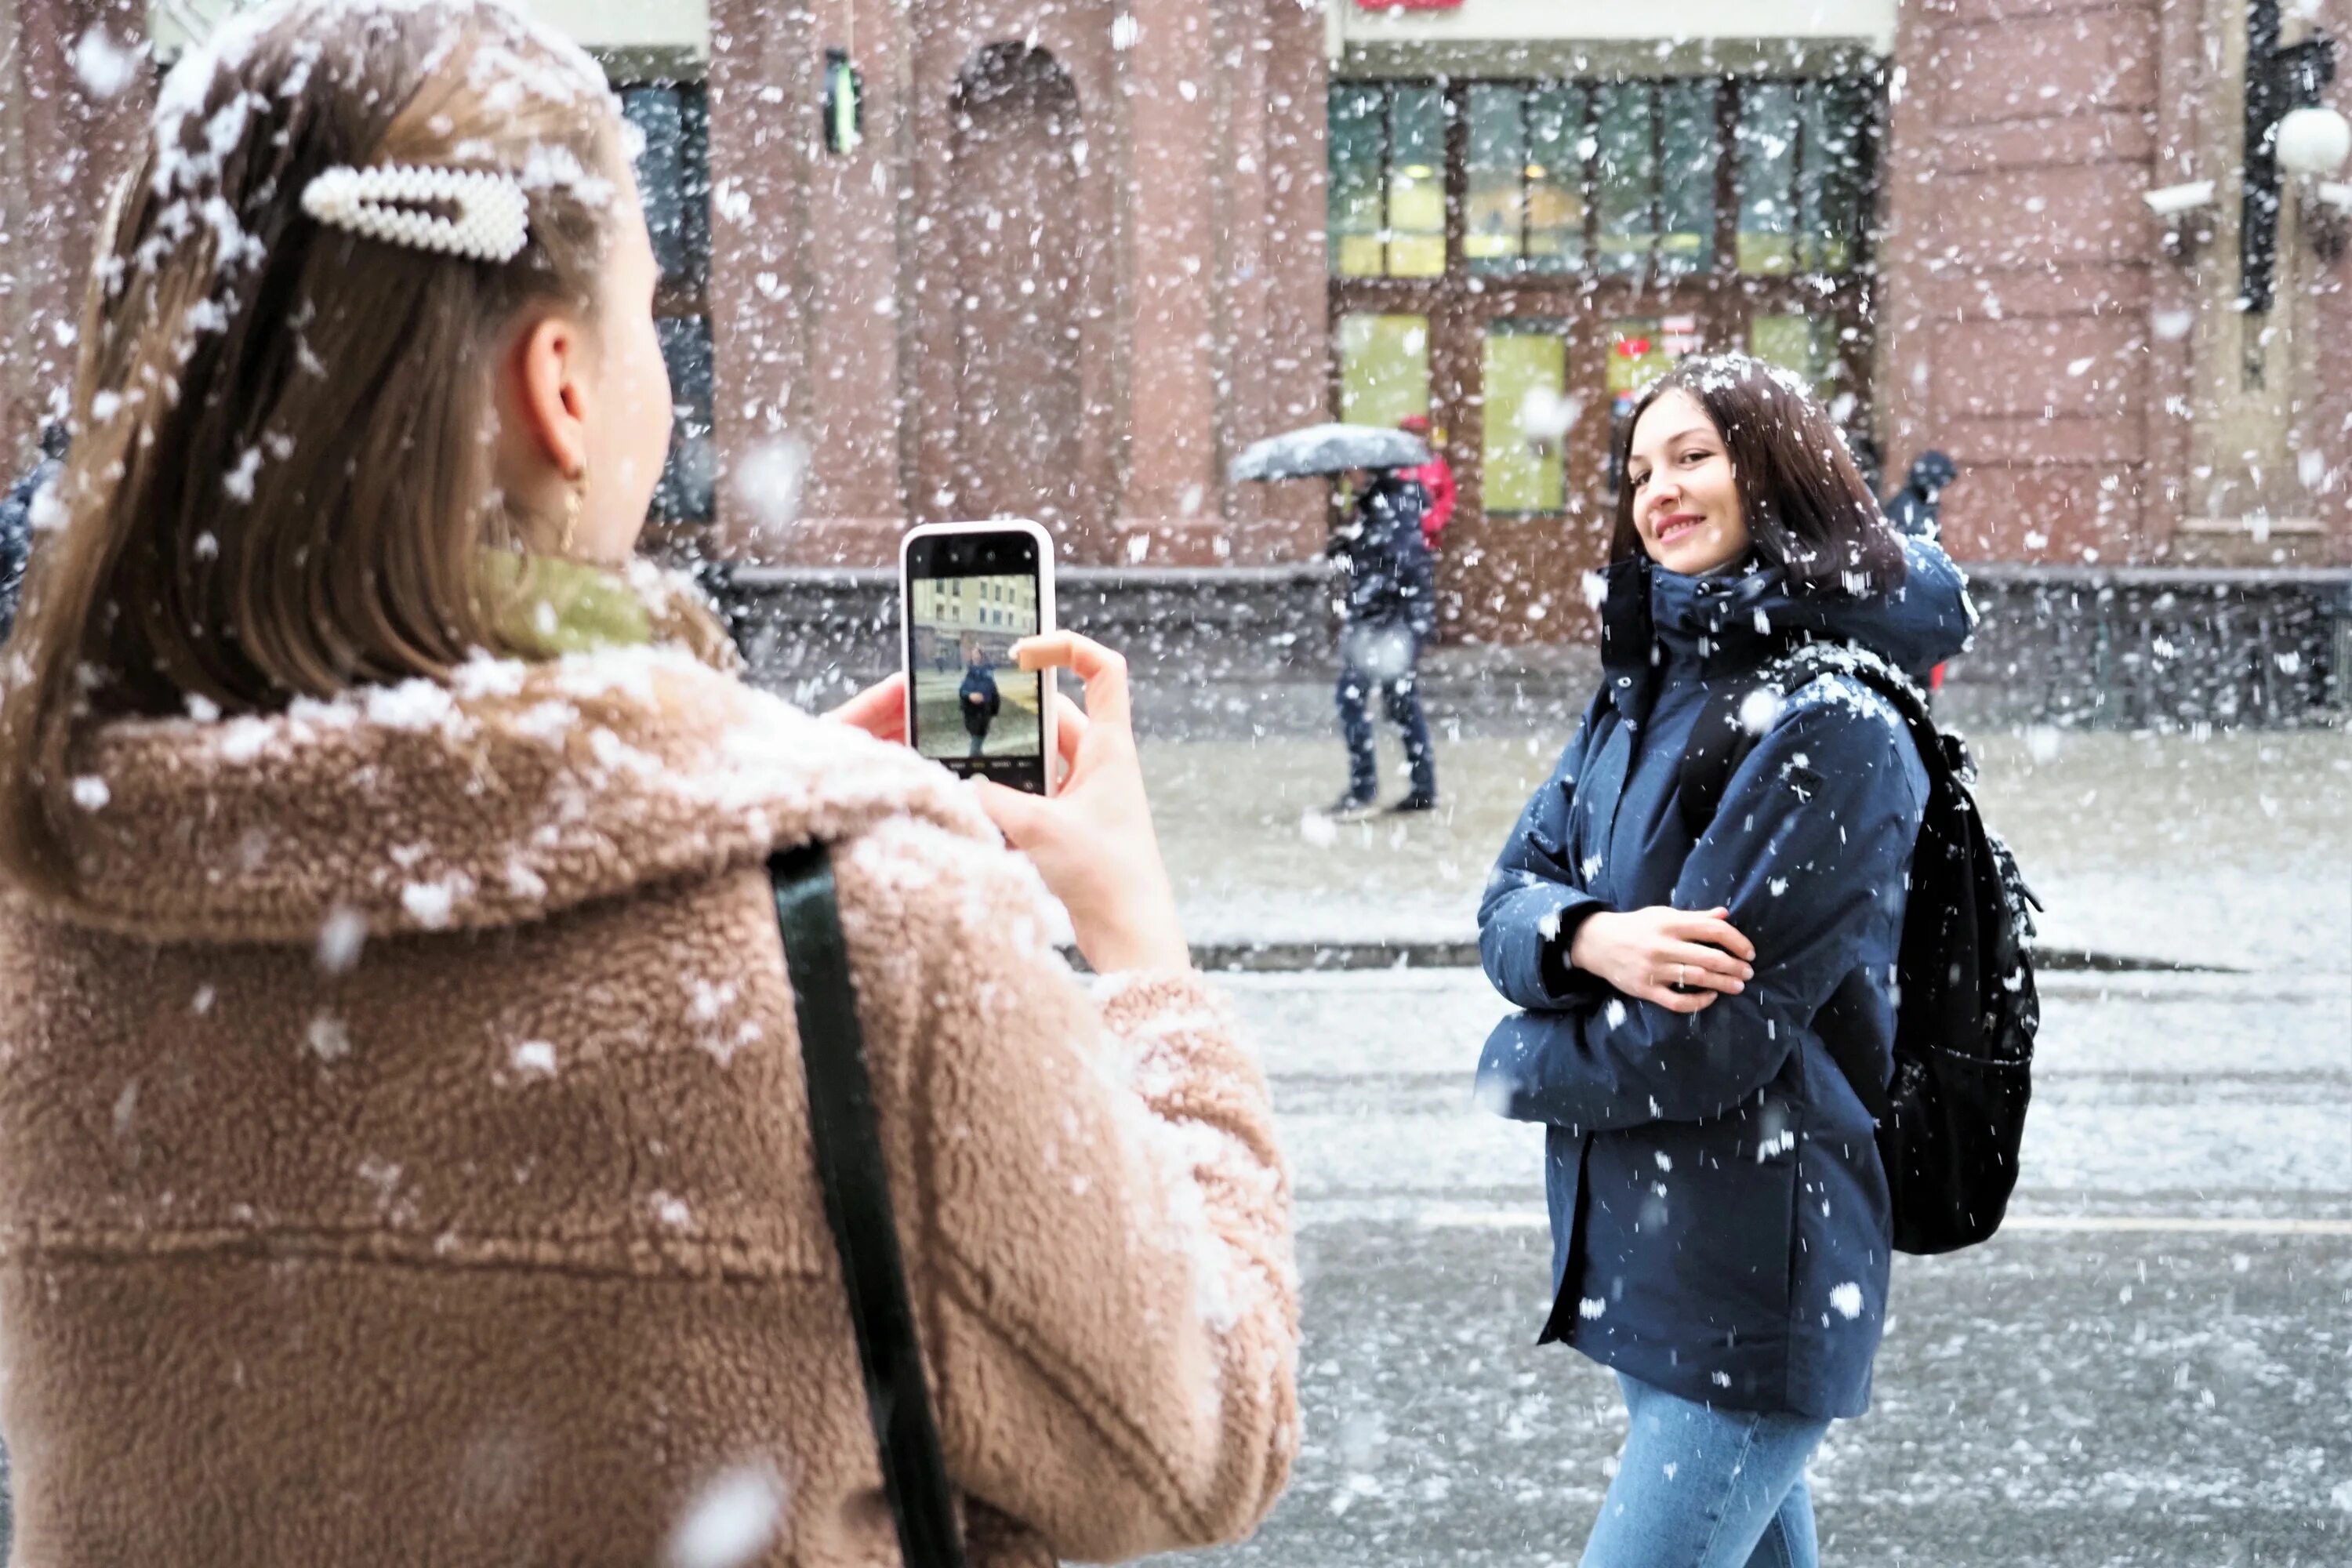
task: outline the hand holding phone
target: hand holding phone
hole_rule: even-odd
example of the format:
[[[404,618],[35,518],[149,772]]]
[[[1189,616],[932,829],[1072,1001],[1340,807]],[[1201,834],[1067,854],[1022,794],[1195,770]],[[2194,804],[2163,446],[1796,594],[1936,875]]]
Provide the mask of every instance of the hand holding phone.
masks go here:
[[[977,785],[982,805],[1013,847],[1027,855],[1046,884],[1068,911],[1080,951],[1097,973],[1190,967],[1190,957],[1168,876],[1156,840],[1131,725],[1126,661],[1119,654],[1075,633],[1061,632],[1024,642],[1015,652],[1023,669],[1070,668],[1085,681],[1087,710],[1060,697],[1056,730],[1060,757],[1069,769],[1055,798],[1043,799],[983,780]]]

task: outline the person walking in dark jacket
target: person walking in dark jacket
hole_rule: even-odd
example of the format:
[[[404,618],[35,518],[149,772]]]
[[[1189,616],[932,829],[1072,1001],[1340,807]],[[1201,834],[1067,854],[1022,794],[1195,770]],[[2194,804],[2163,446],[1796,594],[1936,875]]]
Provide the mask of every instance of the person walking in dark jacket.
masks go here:
[[[1905,484],[1883,502],[1886,521],[1907,537],[1940,542],[1940,496],[1957,477],[1957,464],[1942,451],[1929,450],[1915,460],[1909,469]]]
[[[1905,484],[1882,503],[1888,523],[1907,537],[1940,542],[1940,495],[1957,478],[1957,465],[1949,456],[1937,449],[1921,454],[1911,465]],[[1908,671],[1933,693],[1941,691],[1946,669],[1940,662],[1927,668]]]
[[[1390,809],[1402,814],[1432,811],[1437,804],[1433,746],[1417,686],[1417,663],[1423,646],[1435,630],[1434,567],[1421,525],[1427,495],[1418,481],[1404,474],[1387,470],[1352,475],[1355,502],[1328,546],[1343,587],[1338,709],[1349,759],[1349,784],[1330,813],[1340,819],[1358,819],[1376,809],[1377,757],[1367,700],[1378,692],[1390,720],[1400,727],[1411,775],[1410,792]]]
[[[32,468],[0,499],[0,642],[5,640],[12,629],[32,546],[32,513],[34,500],[60,472],[68,442],[65,425],[52,421],[42,432],[39,448],[41,456]]]
[[[975,646],[967,649],[968,669],[959,689],[960,711],[970,739],[969,757],[977,758],[982,756],[989,731],[1001,709],[1002,698],[985,651]]]
[[[1926,803],[1927,774],[1901,719],[1886,700],[1845,676],[1828,677],[1744,719],[1761,732],[1696,841],[1675,804],[1678,764],[1711,689],[1743,678],[1798,639],[1853,643],[1909,668],[1958,650],[1969,621],[1961,577],[1937,546],[1888,530],[1823,408],[1801,386],[1743,355],[1685,361],[1638,404],[1622,448],[1615,557],[1604,578],[1601,686],[1550,779],[1527,805],[1489,879],[1479,913],[1481,959],[1496,990],[1523,1010],[1495,1027],[1478,1066],[1479,1101],[1506,1117],[1545,1123],[1554,1305],[1541,1332],[1615,1370],[1632,1418],[1625,1451],[1582,1558],[1586,1568],[1717,1568],[1817,1562],[1805,1465],[1832,1420],[1864,1413],[1885,1310],[1892,1219],[1871,1118],[1823,1043],[1836,1030],[1890,1071],[1906,874]]]

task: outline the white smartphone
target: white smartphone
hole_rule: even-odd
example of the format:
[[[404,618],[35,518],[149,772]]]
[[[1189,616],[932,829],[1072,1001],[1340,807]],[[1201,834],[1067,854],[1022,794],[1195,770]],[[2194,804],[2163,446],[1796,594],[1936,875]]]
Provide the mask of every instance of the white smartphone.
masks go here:
[[[1054,672],[1023,672],[1012,659],[1013,645],[1055,626],[1054,548],[1045,528],[1027,519],[921,525],[905,535],[900,552],[900,587],[909,741],[918,752],[965,777],[977,776],[1044,795],[1053,791],[1056,746]]]

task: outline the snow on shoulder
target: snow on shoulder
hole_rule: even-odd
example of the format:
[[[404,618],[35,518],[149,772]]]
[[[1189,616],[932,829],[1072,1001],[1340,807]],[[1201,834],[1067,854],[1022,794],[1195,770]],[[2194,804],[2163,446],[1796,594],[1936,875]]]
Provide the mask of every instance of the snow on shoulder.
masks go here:
[[[925,822],[954,837],[993,847],[999,838],[967,792],[938,765],[758,691],[675,650],[638,647],[578,654],[541,664],[478,658],[445,682],[417,679],[296,702],[272,715],[122,719],[96,726],[78,742],[72,774],[83,801],[106,791],[105,810],[73,810],[64,829],[86,873],[67,917],[115,929],[312,943],[338,910],[378,933],[514,925],[658,880],[757,864],[774,848],[815,839],[841,842],[900,816]]]

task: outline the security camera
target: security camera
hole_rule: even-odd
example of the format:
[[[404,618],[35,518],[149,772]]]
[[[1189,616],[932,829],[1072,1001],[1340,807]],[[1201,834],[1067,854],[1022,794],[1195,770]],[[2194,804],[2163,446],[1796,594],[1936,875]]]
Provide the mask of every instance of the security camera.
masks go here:
[[[2209,179],[2151,189],[2144,193],[2143,199],[2150,211],[2160,217],[2176,217],[2212,205],[2215,199],[2216,188],[2214,180]]]

